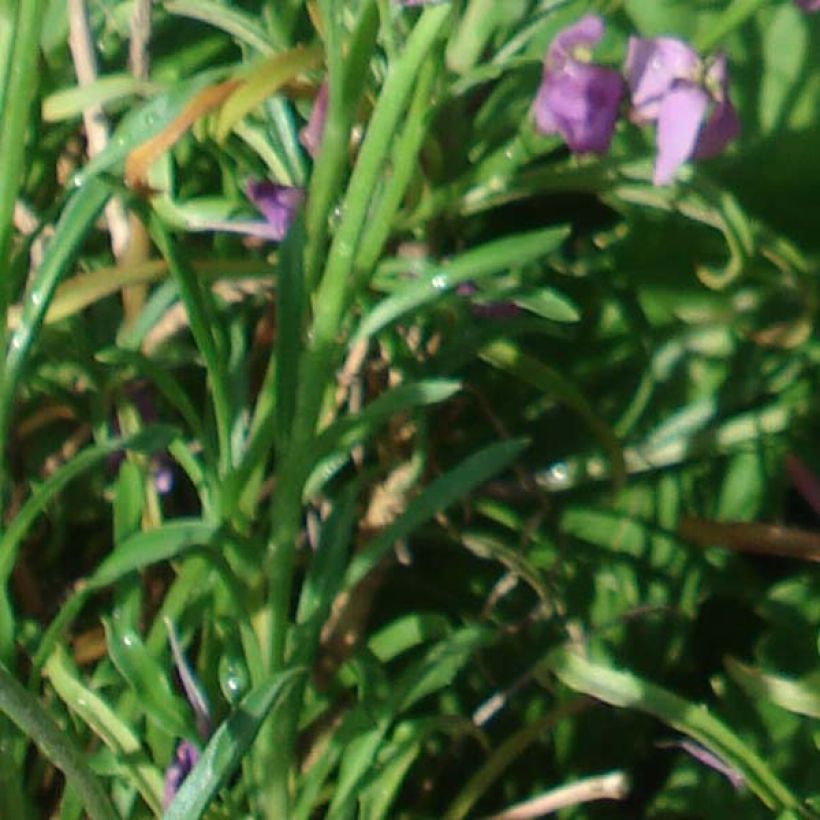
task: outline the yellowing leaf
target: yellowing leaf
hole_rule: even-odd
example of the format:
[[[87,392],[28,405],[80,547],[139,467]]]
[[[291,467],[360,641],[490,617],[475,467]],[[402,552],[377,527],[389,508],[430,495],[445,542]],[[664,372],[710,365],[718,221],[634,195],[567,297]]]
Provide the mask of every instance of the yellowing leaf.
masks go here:
[[[146,178],[149,168],[162,154],[173,146],[199,118],[218,106],[235,91],[240,84],[239,80],[234,79],[210,86],[197,93],[176,118],[172,121],[158,134],[133,150],[128,156],[125,163],[125,182],[130,187],[138,190],[147,188]]]
[[[240,85],[225,102],[218,115],[215,130],[215,138],[220,141],[224,140],[235,124],[265,100],[306,71],[316,68],[321,64],[323,53],[321,47],[309,47],[298,46],[265,59],[242,80]]]

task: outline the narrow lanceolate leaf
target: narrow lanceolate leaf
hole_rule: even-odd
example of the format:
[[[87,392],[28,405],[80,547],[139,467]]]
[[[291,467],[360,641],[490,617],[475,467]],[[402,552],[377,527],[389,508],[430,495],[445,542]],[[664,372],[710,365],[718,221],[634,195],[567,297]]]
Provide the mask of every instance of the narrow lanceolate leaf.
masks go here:
[[[118,439],[86,448],[52,474],[22,506],[0,539],[0,580],[5,580],[13,568],[20,545],[30,528],[47,506],[67,484],[84,472],[99,465],[104,459],[113,453],[125,450],[148,452],[156,451],[165,448],[175,432],[169,427],[151,427],[127,439]]]
[[[103,561],[88,581],[89,588],[97,588],[109,585],[130,572],[146,567],[157,562],[174,558],[190,548],[210,544],[218,528],[213,524],[197,519],[178,519],[155,529],[138,533],[130,537],[117,547],[113,554]]]
[[[139,791],[149,808],[156,813],[160,811],[162,795],[162,775],[158,768],[150,762],[134,730],[119,717],[103,698],[84,684],[77,675],[64,649],[59,647],[45,665],[45,671],[58,696],[114,754],[126,778]]]
[[[734,680],[738,683],[753,697],[768,700],[788,711],[820,719],[820,672],[815,672],[798,679],[791,679],[780,676],[766,674],[755,668],[741,663],[733,659],[726,659],[726,669]]]
[[[298,46],[266,59],[243,80],[221,107],[216,124],[216,138],[221,141],[225,139],[234,125],[255,108],[275,93],[284,85],[298,76],[319,66],[322,59],[322,49],[318,47],[309,47]]]
[[[419,278],[380,302],[363,320],[353,339],[353,343],[363,338],[370,337],[400,317],[439,298],[443,292],[451,290],[461,283],[471,280],[478,280],[485,276],[533,262],[556,250],[569,233],[565,227],[540,230],[504,238],[470,250],[453,259],[427,267]]]
[[[148,651],[140,636],[115,613],[113,618],[104,620],[108,653],[115,666],[137,696],[139,705],[158,728],[172,737],[196,739],[197,733],[191,712],[184,700],[173,692],[165,667]]]
[[[614,706],[639,710],[654,716],[673,728],[694,739],[743,776],[749,788],[765,805],[774,810],[800,811],[800,802],[754,751],[702,705],[692,703],[659,686],[648,682],[630,673],[616,670],[605,664],[591,662],[571,651],[561,648],[549,653],[544,664],[568,687]]]
[[[76,790],[91,820],[116,820],[119,816],[113,807],[99,781],[86,763],[80,751],[37,700],[16,679],[4,666],[0,663],[0,712],[8,716],[17,727],[36,744],[53,765],[62,771],[68,784]]]
[[[250,692],[241,702],[238,707],[215,733],[164,815],[164,820],[195,820],[203,815],[216,794],[228,780],[239,765],[246,751],[250,747],[264,719],[286,700],[286,695],[305,672],[301,669],[293,669],[284,672]]]
[[[579,415],[597,437],[609,456],[613,481],[617,487],[625,483],[626,473],[623,451],[613,430],[598,414],[591,404],[576,386],[567,378],[553,368],[524,352],[514,343],[500,338],[482,348],[479,355],[486,362],[496,368],[507,372],[542,391],[552,395]]]
[[[346,585],[353,585],[364,577],[392,547],[397,541],[408,536],[417,528],[509,466],[528,444],[525,440],[517,439],[493,444],[468,457],[453,469],[435,480],[410,504],[404,514],[366,545],[350,564],[347,572]]]

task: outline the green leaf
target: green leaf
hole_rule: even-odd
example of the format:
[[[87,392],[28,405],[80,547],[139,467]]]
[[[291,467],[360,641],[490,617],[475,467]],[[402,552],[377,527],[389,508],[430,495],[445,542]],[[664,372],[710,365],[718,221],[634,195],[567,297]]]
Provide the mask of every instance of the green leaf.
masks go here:
[[[79,188],[70,198],[57,224],[54,235],[48,245],[43,259],[35,274],[27,291],[19,323],[11,338],[6,358],[6,371],[0,398],[0,435],[6,434],[2,428],[6,423],[18,384],[32,345],[42,325],[58,283],[71,264],[110,196],[109,186],[93,179]]]
[[[352,586],[364,577],[399,540],[408,536],[420,526],[509,466],[527,446],[526,440],[519,439],[492,444],[468,457],[452,470],[433,481],[408,507],[400,517],[367,544],[351,561],[346,574],[345,586]]]
[[[4,665],[0,663],[0,712],[6,714],[17,727],[35,743],[52,764],[63,772],[67,782],[76,790],[91,820],[118,820],[119,816],[110,802],[102,786],[85,761],[81,752],[42,706],[14,677]]]
[[[739,662],[731,658],[726,658],[725,663],[727,670],[733,679],[745,689],[747,693],[753,697],[770,701],[788,711],[820,719],[820,672],[815,672],[798,679],[791,679],[780,676],[766,674],[755,668]]]
[[[522,352],[516,344],[507,340],[499,339],[485,346],[479,354],[482,359],[494,367],[512,374],[522,381],[531,385],[546,393],[551,394],[578,414],[596,436],[608,453],[614,485],[619,486],[625,482],[626,475],[623,452],[615,434],[609,425],[603,421],[588,400],[572,382],[557,371],[526,353]]]
[[[125,73],[111,73],[88,84],[66,88],[52,93],[43,99],[41,108],[44,122],[57,122],[81,116],[84,111],[96,105],[103,105],[137,95],[144,96],[158,91],[159,87]]]
[[[127,725],[103,698],[81,681],[65,650],[60,646],[45,664],[45,672],[60,699],[70,708],[113,753],[125,776],[140,793],[152,811],[159,814],[162,798],[162,774],[148,759],[135,731]]]
[[[376,306],[362,321],[352,340],[354,344],[377,333],[398,318],[439,298],[443,292],[451,290],[461,283],[530,263],[542,258],[559,247],[568,234],[568,229],[560,227],[545,229],[503,238],[470,250],[452,259],[437,265],[424,265],[421,276],[381,301]]]
[[[563,323],[574,323],[580,319],[580,312],[574,303],[567,296],[552,288],[543,288],[532,292],[513,297],[513,303],[528,311],[548,320]]]
[[[173,558],[194,547],[210,545],[218,529],[217,525],[198,519],[188,519],[180,518],[155,529],[134,534],[118,545],[114,553],[104,560],[88,580],[88,588],[95,589],[107,586],[129,573],[161,561]]]
[[[164,448],[173,436],[173,428],[156,426],[149,428],[127,439],[115,439],[105,443],[88,447],[64,464],[49,477],[25,503],[6,530],[0,540],[0,579],[7,578],[13,567],[22,541],[37,518],[62,489],[71,481],[89,469],[97,466],[100,462],[113,453],[126,449],[142,452],[153,452]]]
[[[163,5],[167,13],[201,21],[220,29],[234,37],[239,42],[249,46],[263,54],[270,54],[273,50],[272,44],[264,35],[264,28],[259,25],[258,18],[235,8],[210,0],[171,0]]]
[[[239,765],[267,716],[275,717],[277,708],[287,701],[287,695],[295,684],[305,673],[303,669],[291,669],[280,674],[273,679],[257,687],[244,698],[238,707],[216,731],[164,815],[162,820],[195,820],[203,815],[211,802]]]
[[[165,669],[148,651],[137,632],[121,622],[119,614],[116,610],[112,619],[103,619],[109,656],[117,669],[137,696],[138,705],[157,728],[171,736],[195,740],[197,735],[191,709],[184,700],[173,692]]]
[[[691,703],[663,688],[648,682],[630,673],[616,670],[605,664],[592,662],[567,649],[559,648],[548,655],[544,663],[568,687],[614,706],[639,710],[654,716],[673,728],[692,738],[715,754],[743,776],[749,787],[768,808],[780,811],[787,810],[800,811],[800,802],[770,769],[766,763],[723,723],[711,715],[704,706]]]

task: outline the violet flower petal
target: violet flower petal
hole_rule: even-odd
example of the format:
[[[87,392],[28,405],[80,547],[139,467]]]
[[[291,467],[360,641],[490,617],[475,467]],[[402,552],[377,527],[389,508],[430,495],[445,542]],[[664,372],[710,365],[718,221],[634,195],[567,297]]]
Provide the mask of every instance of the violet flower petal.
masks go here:
[[[246,192],[249,198],[265,218],[267,229],[265,237],[279,242],[284,239],[298,209],[304,201],[305,196],[304,189],[286,186],[266,181],[252,182],[247,183]]]
[[[563,137],[571,151],[578,153],[584,152],[603,153],[609,148],[618,114],[619,105],[623,94],[623,84],[619,72],[599,66],[570,60],[560,70],[547,72],[535,100],[534,113],[537,129],[545,134],[559,133]]]
[[[796,5],[802,10],[809,13],[820,11],[820,0],[795,0]]]
[[[164,777],[164,784],[162,805],[163,811],[167,809],[190,772],[196,764],[199,758],[199,752],[193,744],[186,740],[179,743],[176,748],[173,760],[166,770]]]
[[[325,79],[320,87],[312,108],[310,116],[306,125],[299,133],[299,139],[308,154],[315,159],[319,152],[324,131],[328,104],[328,83]]]
[[[602,38],[604,33],[604,23],[601,17],[594,15],[586,15],[574,24],[564,29],[556,35],[548,48],[546,65],[549,70],[560,68],[568,60],[572,59],[574,50],[578,48],[592,49]]]
[[[700,63],[698,55],[692,48],[682,41],[670,37],[644,38],[630,37],[625,66],[625,71],[631,94],[633,109],[633,118],[639,122],[648,122],[658,118],[661,102],[664,95],[671,90],[675,82],[679,80],[695,81]]]
[[[657,130],[657,143],[658,151],[653,180],[655,185],[662,185],[672,181],[678,168],[692,156],[709,102],[708,94],[700,87],[689,84],[681,84],[664,95],[660,108]]]
[[[707,158],[721,153],[728,143],[740,135],[740,121],[729,98],[728,71],[725,54],[719,53],[706,73],[705,84],[707,89],[716,103],[712,113],[700,134],[693,156],[697,158]]]
[[[572,152],[604,153],[608,149],[614,130],[623,89],[623,82],[618,72],[580,59],[577,50],[593,48],[604,35],[604,21],[597,15],[587,15],[555,36],[548,49],[543,79],[534,102],[533,113],[537,129],[544,134],[560,134]]]

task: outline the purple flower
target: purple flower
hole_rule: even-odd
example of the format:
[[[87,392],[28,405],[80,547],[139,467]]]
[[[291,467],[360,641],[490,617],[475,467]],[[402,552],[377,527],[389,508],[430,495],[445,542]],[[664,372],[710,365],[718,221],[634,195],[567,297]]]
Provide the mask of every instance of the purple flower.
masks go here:
[[[264,220],[250,220],[246,219],[218,220],[203,219],[188,223],[189,230],[204,231],[216,231],[240,234],[268,241],[282,241],[285,237],[298,209],[304,201],[305,194],[303,189],[265,181],[255,182],[247,183],[246,190],[247,196],[265,218]]]
[[[632,100],[632,119],[639,123],[657,122],[657,141],[658,151],[653,180],[658,186],[672,181],[678,168],[690,158],[706,158],[720,153],[730,141],[738,136],[740,130],[739,121],[728,95],[728,73],[725,55],[719,54],[706,65],[687,44],[673,38],[661,37],[649,39],[630,37],[626,62],[626,73]]]
[[[163,797],[162,803],[163,811],[167,809],[184,781],[199,759],[199,750],[190,742],[186,740],[179,743],[176,748],[173,761],[165,771]]]
[[[299,132],[299,139],[308,154],[315,159],[319,152],[324,131],[328,104],[328,83],[326,79],[321,85],[317,94],[307,125]]]
[[[795,0],[796,5],[802,10],[810,13],[820,11],[820,0]]]
[[[534,114],[537,129],[545,134],[559,133],[573,152],[605,153],[608,148],[613,134],[620,101],[623,94],[623,82],[618,72],[589,62],[588,53],[603,37],[604,25],[600,16],[588,15],[558,34],[549,46],[545,61],[543,79],[534,103]]]
[[[255,182],[251,181],[246,185],[246,192],[249,198],[264,217],[265,221],[262,232],[256,234],[275,241],[283,240],[299,208],[304,201],[305,195],[303,189],[295,187],[286,186],[266,181]]]

